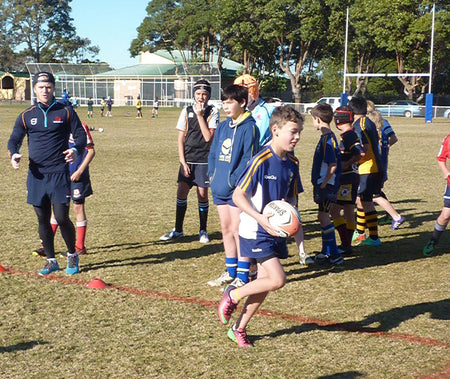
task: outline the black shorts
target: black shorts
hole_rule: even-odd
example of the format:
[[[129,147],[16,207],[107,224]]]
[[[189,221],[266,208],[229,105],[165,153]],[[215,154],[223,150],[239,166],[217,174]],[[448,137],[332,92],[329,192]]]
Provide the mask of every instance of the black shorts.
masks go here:
[[[358,195],[361,199],[361,201],[368,202],[373,201],[373,196],[381,193],[382,189],[384,172],[377,172],[379,173],[366,174],[360,175],[360,182],[358,190]]]
[[[68,172],[60,173],[55,173],[41,174],[39,177],[35,176],[29,169],[27,180],[27,203],[38,207],[42,206],[44,198],[48,197],[52,204],[66,204],[70,202],[70,178]]]
[[[90,180],[86,181],[71,182],[71,195],[72,199],[75,204],[83,204],[86,197],[87,197],[93,194],[93,192]]]
[[[336,203],[340,205],[353,204],[355,204],[359,185],[359,176],[357,181],[356,179],[353,183],[341,184],[338,190],[337,195]]]
[[[187,177],[183,175],[182,165],[180,168],[178,178],[178,182],[182,181],[188,184],[191,189],[195,185],[199,187],[203,187],[206,188],[210,186],[209,178],[207,174],[208,172],[208,164],[188,164],[190,171],[190,175]]]

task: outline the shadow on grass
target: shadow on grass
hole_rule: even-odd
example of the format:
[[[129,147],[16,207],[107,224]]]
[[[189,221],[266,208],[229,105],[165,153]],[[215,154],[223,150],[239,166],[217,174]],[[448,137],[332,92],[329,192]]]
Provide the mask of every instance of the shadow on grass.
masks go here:
[[[353,254],[344,257],[344,263],[342,267],[332,267],[328,266],[312,265],[305,267],[299,266],[298,261],[288,263],[284,265],[288,279],[287,282],[292,282],[311,279],[338,272],[353,270],[358,270],[370,267],[383,266],[401,262],[407,262],[419,259],[431,259],[424,257],[422,251],[423,247],[432,235],[432,231],[428,232],[415,233],[413,228],[402,228],[396,231],[392,231],[397,237],[401,237],[401,240],[383,242],[382,246],[376,247],[367,247],[363,246],[353,247]],[[432,257],[444,254],[443,248],[447,243],[447,236],[444,234]],[[384,236],[381,236],[382,241]]]
[[[420,303],[394,308],[390,310],[372,314],[362,320],[339,323],[334,323],[327,325],[321,325],[315,322],[308,322],[285,329],[276,331],[265,335],[254,335],[251,339],[256,340],[266,338],[275,338],[283,335],[298,334],[317,330],[362,333],[374,333],[387,332],[397,327],[403,322],[414,318],[420,315],[428,313],[432,319],[443,320],[450,320],[450,298],[438,301]]]
[[[30,341],[28,342],[23,342],[13,345],[2,347],[4,346],[0,346],[0,353],[5,353],[12,352],[29,350],[33,348],[34,346],[47,344],[47,342],[41,341]]]
[[[336,373],[335,373],[331,375],[322,376],[318,376],[317,379],[350,379],[365,376],[361,373],[356,371],[346,371],[348,372]]]
[[[159,264],[172,261],[203,257],[215,254],[219,251],[223,250],[222,242],[220,238],[221,234],[217,232],[209,235],[212,242],[203,245],[196,249],[178,250],[167,252],[163,252],[156,254],[149,254],[141,256],[135,256],[123,258],[109,259],[96,263],[83,263],[82,268],[83,272],[111,267],[117,267],[132,266],[144,264]],[[183,243],[198,242],[198,235],[182,237],[172,242],[156,241],[152,241],[141,243],[134,243],[118,244],[94,248],[92,249],[98,253],[104,250],[108,250],[108,253],[112,251],[118,251],[139,249],[151,246],[162,245],[168,245],[181,242]]]

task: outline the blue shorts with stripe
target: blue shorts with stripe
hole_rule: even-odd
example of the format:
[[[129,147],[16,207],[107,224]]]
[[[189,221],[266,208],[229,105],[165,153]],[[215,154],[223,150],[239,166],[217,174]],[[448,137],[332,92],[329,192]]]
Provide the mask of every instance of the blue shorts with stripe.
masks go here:
[[[29,169],[27,180],[27,203],[38,207],[42,206],[44,202],[43,200],[47,197],[49,198],[52,204],[66,204],[70,202],[70,192],[71,184],[69,174],[68,172],[60,173],[50,173],[35,175]]]
[[[271,257],[276,257],[280,259],[284,259],[288,258],[288,250],[287,245],[286,238],[276,237],[271,236],[267,235],[268,236],[258,236],[257,239],[247,239],[240,236],[239,239],[241,256],[256,259],[257,261],[264,260]]]
[[[450,208],[450,186],[448,185],[447,184],[446,190],[444,194],[444,207],[446,207]]]

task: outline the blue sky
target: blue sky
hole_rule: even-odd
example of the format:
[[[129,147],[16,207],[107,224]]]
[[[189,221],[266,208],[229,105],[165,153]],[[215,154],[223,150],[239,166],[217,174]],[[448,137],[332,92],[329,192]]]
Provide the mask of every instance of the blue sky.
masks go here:
[[[137,28],[142,22],[146,15],[146,8],[150,1],[148,0],[130,0],[126,1],[116,0],[73,0],[70,4],[72,9],[71,16],[78,36],[82,38],[87,38],[91,40],[92,45],[96,45],[100,48],[100,52],[97,57],[100,61],[104,61],[110,64],[115,69],[134,65],[139,63],[139,57],[131,58],[128,50],[133,39],[137,37]]]

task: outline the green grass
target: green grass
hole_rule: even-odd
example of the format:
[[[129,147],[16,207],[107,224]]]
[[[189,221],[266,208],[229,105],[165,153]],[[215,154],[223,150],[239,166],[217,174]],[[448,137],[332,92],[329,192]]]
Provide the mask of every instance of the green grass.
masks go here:
[[[97,155],[91,165],[94,195],[87,200],[88,226],[87,243],[88,255],[81,257],[81,273],[66,281],[64,271],[56,273],[54,279],[37,277],[36,272],[44,266],[44,259],[31,256],[31,251],[38,246],[37,221],[32,207],[26,204],[26,155],[20,170],[14,172],[5,153],[0,168],[0,264],[12,271],[0,275],[0,377],[11,378],[35,377],[120,378],[132,377],[197,378],[284,378],[291,377],[314,378],[413,378],[436,374],[448,378],[450,372],[449,295],[450,231],[445,232],[436,256],[423,258],[422,248],[430,236],[441,207],[445,184],[435,159],[443,137],[450,132],[450,121],[439,119],[428,125],[421,119],[390,118],[400,142],[391,149],[389,177],[385,190],[394,205],[407,219],[406,225],[395,232],[388,226],[379,227],[383,245],[377,249],[357,248],[354,256],[345,259],[345,269],[336,271],[299,267],[294,242],[290,242],[290,257],[284,263],[288,281],[284,288],[269,295],[261,310],[249,326],[248,332],[256,347],[250,350],[240,350],[226,338],[226,329],[217,320],[216,306],[221,297],[220,291],[207,287],[206,282],[220,274],[224,267],[224,255],[217,212],[211,202],[209,222],[210,244],[203,245],[198,242],[198,215],[195,191],[191,191],[185,225],[186,238],[176,243],[159,243],[159,237],[174,226],[178,163],[175,126],[180,109],[160,109],[159,119],[150,119],[151,108],[144,108],[144,120],[135,119],[135,108],[113,108],[113,117],[88,120],[83,107],[79,112],[81,118],[97,129],[93,133]],[[311,253],[320,250],[321,240],[310,182],[311,158],[319,136],[308,117],[297,149],[305,191],[298,199],[304,225],[306,250]],[[0,136],[4,149],[16,117],[23,107],[0,106]],[[105,290],[89,290],[85,285],[94,278],[100,278],[111,286]],[[56,239],[57,251],[65,251],[59,232]],[[26,142],[21,152],[27,155]]]

